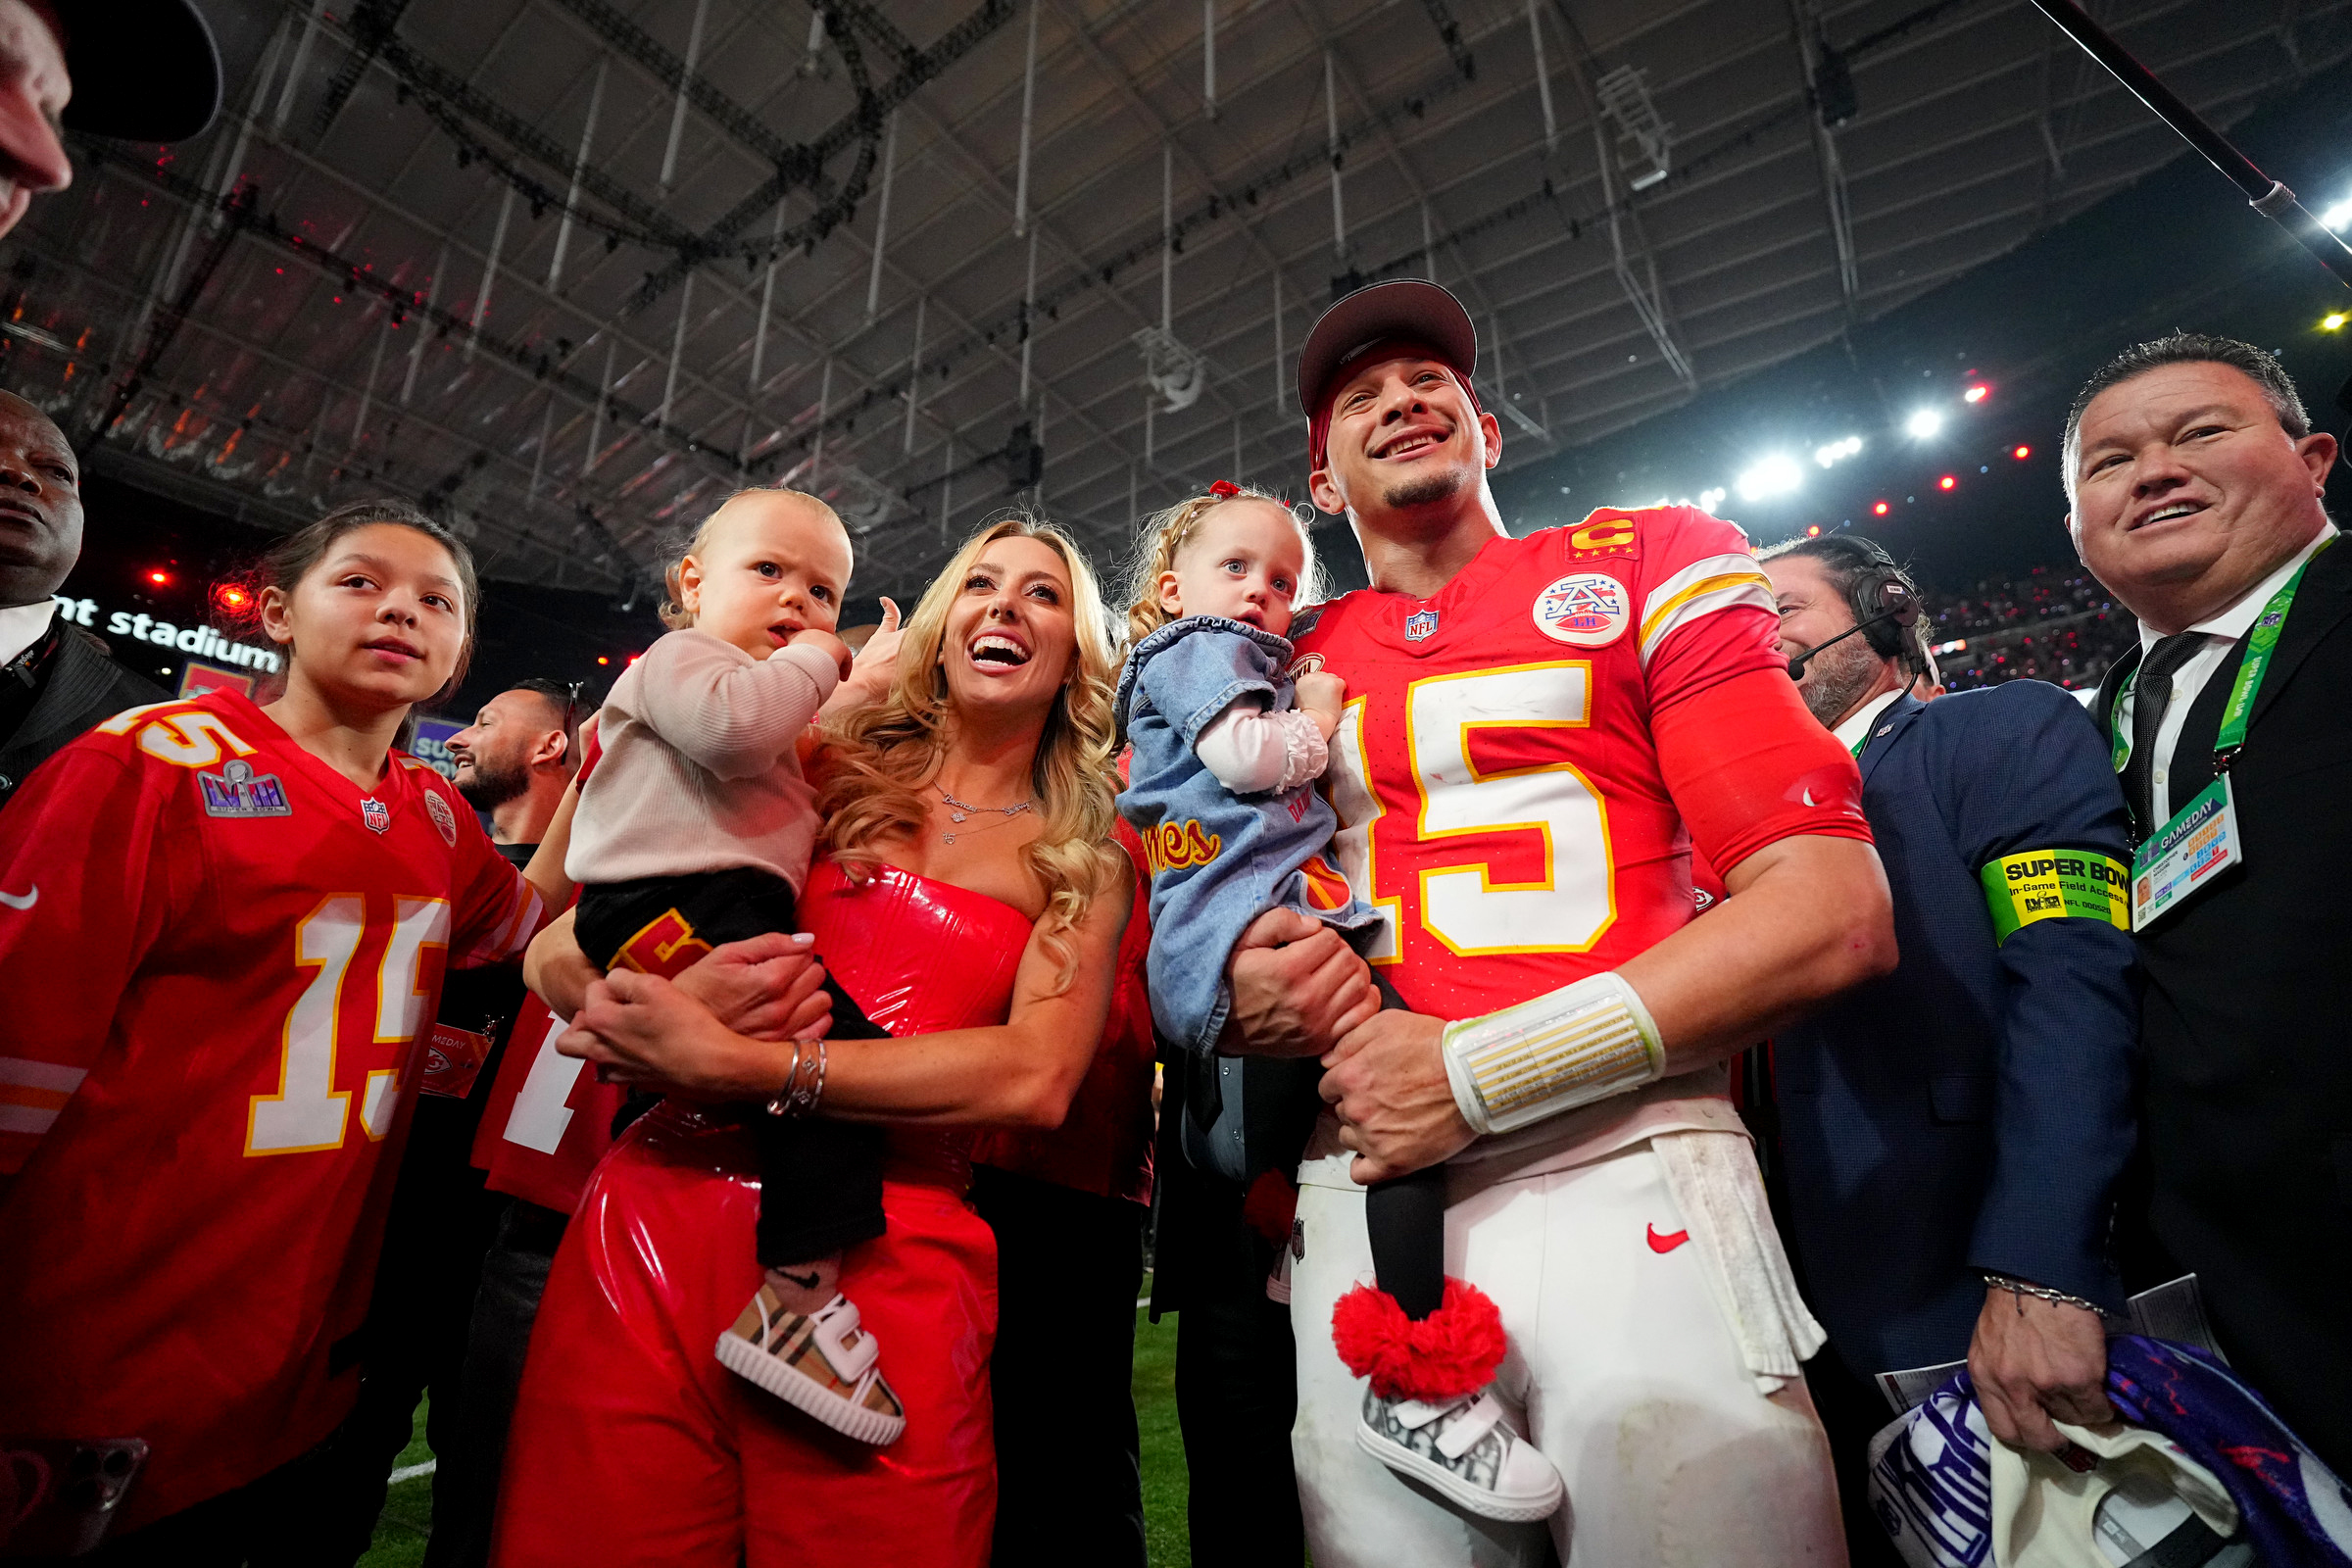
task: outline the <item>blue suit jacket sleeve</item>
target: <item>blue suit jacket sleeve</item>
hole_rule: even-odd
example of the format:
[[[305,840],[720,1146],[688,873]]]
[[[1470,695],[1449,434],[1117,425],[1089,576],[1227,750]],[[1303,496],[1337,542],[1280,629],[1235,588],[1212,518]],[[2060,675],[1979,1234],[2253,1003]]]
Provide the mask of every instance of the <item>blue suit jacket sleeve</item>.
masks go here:
[[[2040,919],[2017,929],[1997,950],[2005,980],[1995,1096],[1993,1177],[1979,1212],[1970,1253],[1973,1266],[2038,1283],[2120,1309],[2122,1295],[2104,1249],[2117,1183],[2133,1146],[2138,993],[2134,946],[2129,933],[2088,917]],[[2085,849],[2130,865],[2125,805],[2099,729],[2070,694],[2043,682],[2020,681],[1931,706],[1930,715],[1969,722],[1935,725],[1947,751],[1929,775],[1942,782],[1952,839],[1975,870],[2003,856],[2035,849]]]

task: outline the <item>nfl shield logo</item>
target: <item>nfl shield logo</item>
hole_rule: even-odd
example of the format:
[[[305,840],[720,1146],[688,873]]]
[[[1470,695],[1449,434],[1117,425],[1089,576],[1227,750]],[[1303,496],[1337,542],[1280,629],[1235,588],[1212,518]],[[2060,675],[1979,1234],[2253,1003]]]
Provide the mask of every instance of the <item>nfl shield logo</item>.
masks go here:
[[[1439,622],[1438,612],[1433,609],[1409,612],[1404,623],[1404,635],[1408,642],[1424,641],[1436,632]]]
[[[370,830],[380,834],[388,831],[390,824],[390,812],[387,805],[372,797],[361,801],[361,810],[364,824]]]

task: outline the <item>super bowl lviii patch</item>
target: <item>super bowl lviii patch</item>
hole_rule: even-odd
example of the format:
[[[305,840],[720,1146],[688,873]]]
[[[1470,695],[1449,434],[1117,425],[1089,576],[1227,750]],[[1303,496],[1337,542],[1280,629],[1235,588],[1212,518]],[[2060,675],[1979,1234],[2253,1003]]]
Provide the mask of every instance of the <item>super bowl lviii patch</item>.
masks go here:
[[[452,808],[438,791],[427,788],[422,791],[427,813],[447,846],[454,849],[457,835],[457,822]]]
[[[1596,648],[1611,644],[1627,630],[1632,620],[1630,595],[1619,578],[1604,572],[1575,572],[1559,577],[1535,598],[1531,613],[1538,629],[1553,640],[1576,647]]]
[[[234,758],[223,764],[220,772],[198,772],[198,783],[205,810],[214,817],[244,818],[291,815],[291,808],[279,778],[273,774],[256,774],[250,762]]]

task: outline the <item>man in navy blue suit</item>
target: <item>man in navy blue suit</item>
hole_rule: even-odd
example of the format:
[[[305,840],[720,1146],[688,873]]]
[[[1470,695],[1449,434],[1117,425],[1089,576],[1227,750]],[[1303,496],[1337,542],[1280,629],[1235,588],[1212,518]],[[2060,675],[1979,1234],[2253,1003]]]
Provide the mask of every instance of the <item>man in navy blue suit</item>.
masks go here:
[[[2106,1421],[2104,1331],[2096,1308],[2124,1305],[2107,1246],[2119,1180],[2132,1149],[2137,983],[2128,915],[2129,819],[2101,734],[2075,698],[2053,685],[2026,680],[1922,703],[1908,692],[1930,665],[1914,586],[1880,546],[1849,534],[1808,540],[1763,563],[1780,606],[1782,642],[1809,710],[1855,754],[1864,777],[1864,805],[1889,882],[1901,959],[1894,972],[1851,990],[1777,1037],[1774,1063],[1793,1249],[1834,1350],[1809,1370],[1838,1456],[1858,1561],[1868,1560],[1885,1539],[1856,1521],[1868,1435],[1895,1413],[1868,1383],[1875,1374],[1968,1359],[1990,1429],[2004,1443],[2055,1451],[2065,1445],[2050,1421]]]

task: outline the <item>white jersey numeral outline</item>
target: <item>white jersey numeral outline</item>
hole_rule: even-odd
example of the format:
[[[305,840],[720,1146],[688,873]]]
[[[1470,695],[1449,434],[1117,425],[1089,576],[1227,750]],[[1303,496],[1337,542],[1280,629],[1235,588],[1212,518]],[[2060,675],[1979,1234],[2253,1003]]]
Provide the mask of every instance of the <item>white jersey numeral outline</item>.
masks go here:
[[[343,982],[367,933],[365,895],[347,892],[327,896],[295,926],[296,965],[317,970],[282,1023],[279,1082],[275,1094],[252,1096],[245,1152],[248,1156],[334,1150],[344,1146],[352,1095],[335,1087]],[[426,950],[446,946],[450,914],[445,899],[402,898],[395,902],[396,919],[378,966],[373,1039],[380,1044],[411,1044],[424,1023],[427,996],[418,989]],[[400,1094],[399,1066],[368,1070],[361,1096],[361,1124],[369,1140],[381,1140],[390,1130]]]
[[[1409,683],[1404,696],[1409,770],[1418,796],[1417,834],[1422,841],[1520,831],[1542,834],[1544,874],[1537,881],[1498,884],[1487,859],[1420,869],[1420,924],[1430,935],[1459,956],[1589,951],[1615,922],[1614,876],[1605,804],[1582,772],[1566,760],[1482,773],[1469,757],[1473,733],[1486,729],[1583,728],[1591,723],[1592,662],[1559,661],[1431,676]],[[1358,897],[1382,909],[1387,926],[1369,958],[1377,963],[1397,961],[1400,898],[1378,899],[1372,834],[1386,808],[1373,789],[1363,748],[1360,698],[1331,740],[1345,766],[1331,770],[1332,800],[1341,824],[1334,853]]]

